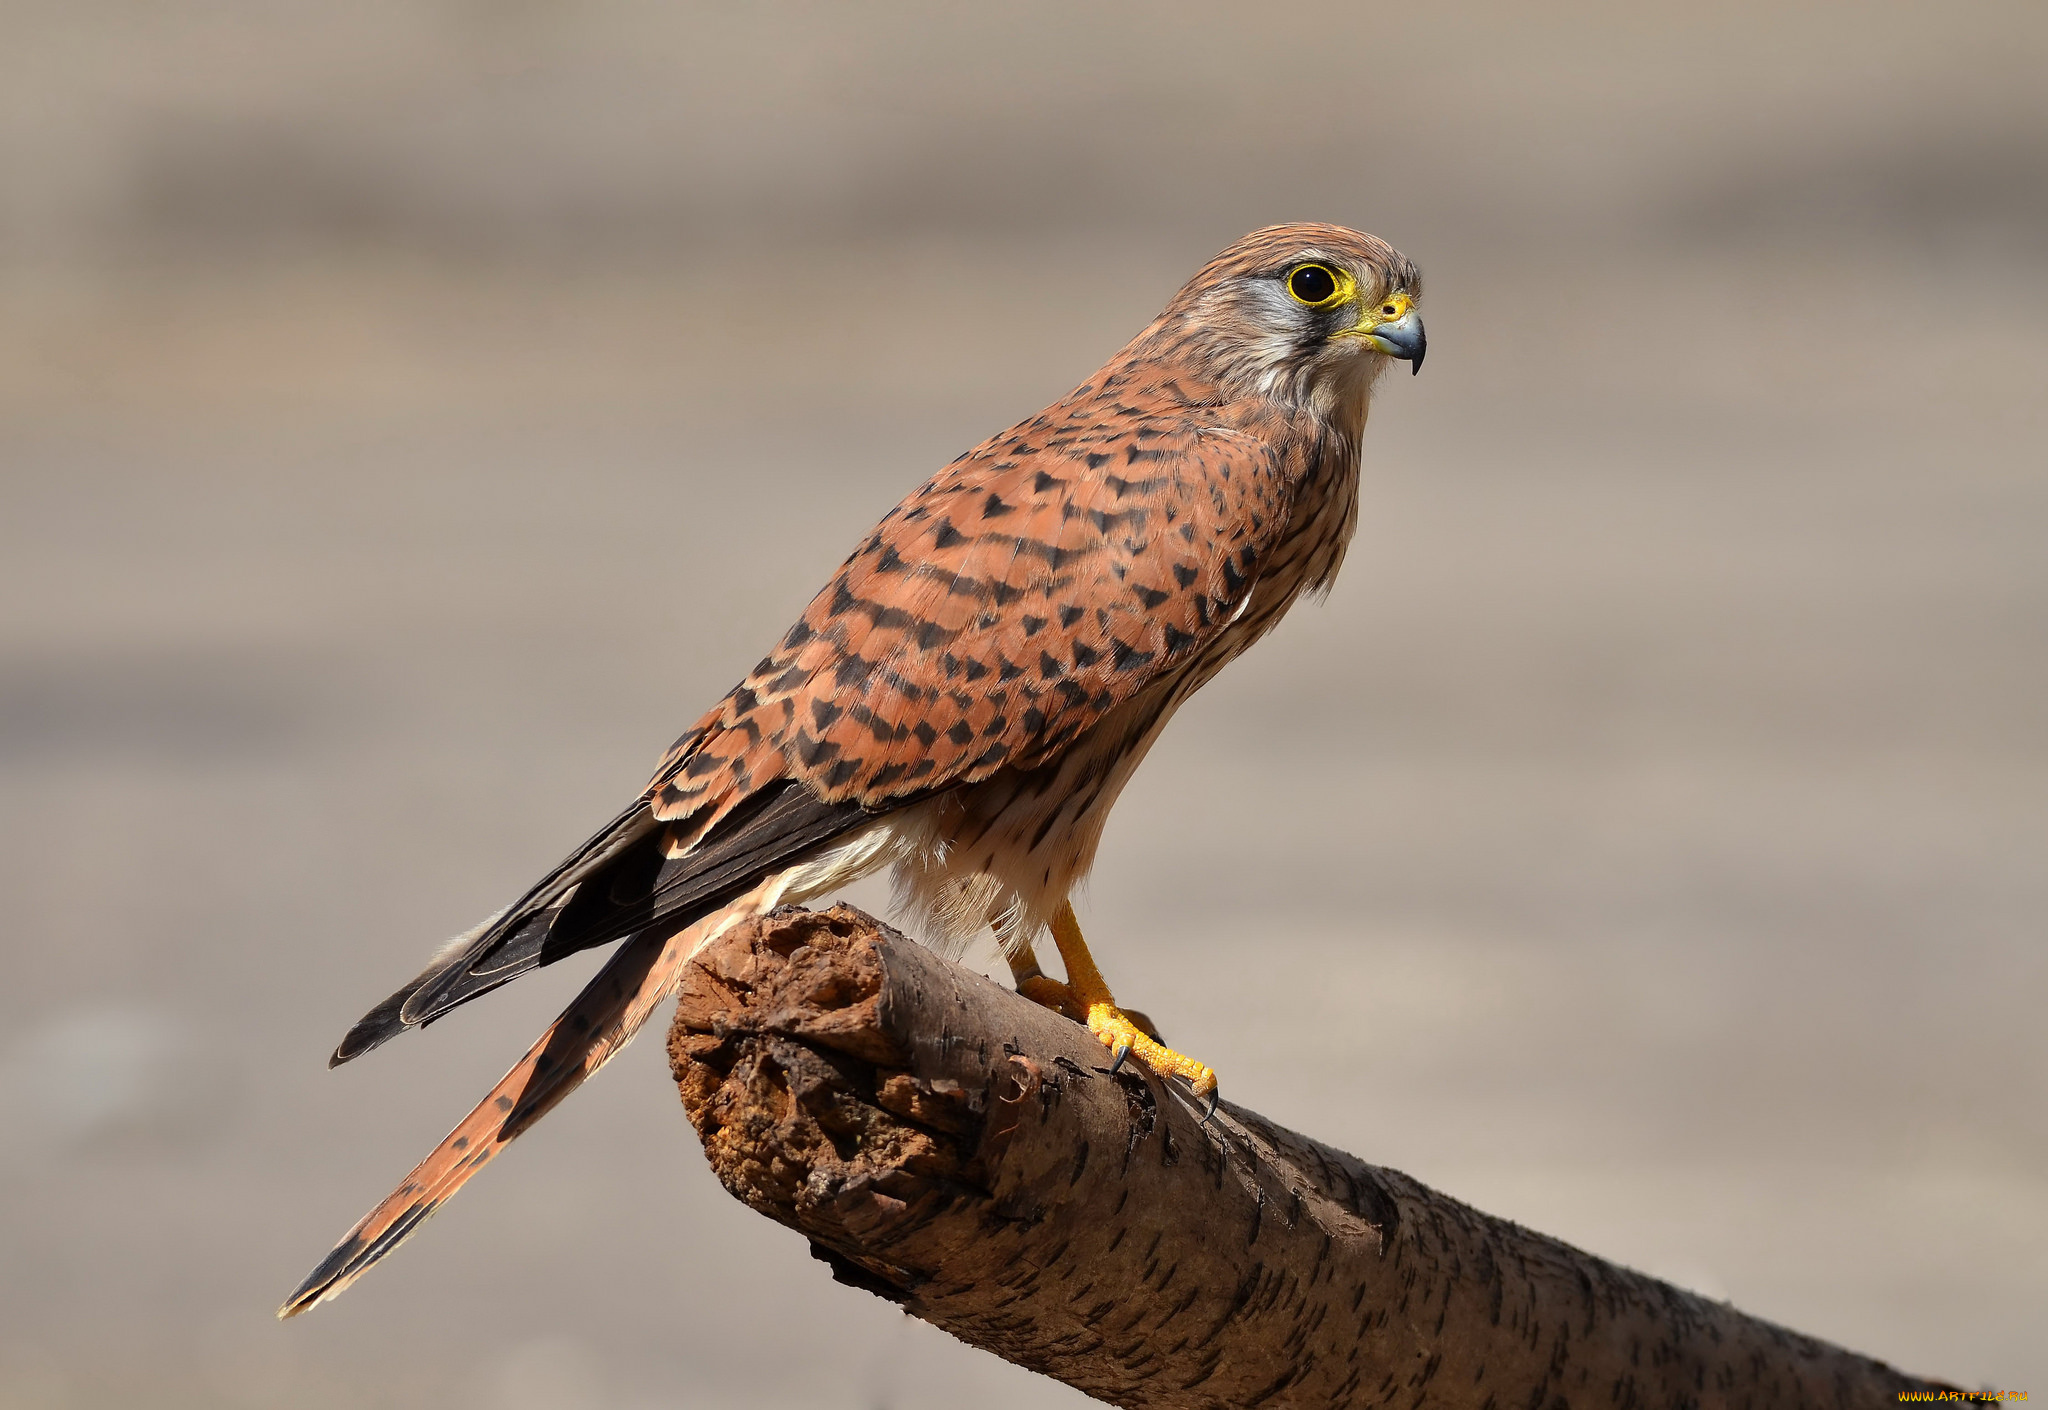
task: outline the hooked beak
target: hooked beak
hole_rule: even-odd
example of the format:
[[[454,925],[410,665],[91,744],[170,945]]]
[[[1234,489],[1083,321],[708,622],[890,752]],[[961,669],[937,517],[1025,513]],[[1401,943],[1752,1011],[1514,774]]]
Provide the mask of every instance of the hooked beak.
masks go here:
[[[1412,374],[1419,373],[1426,353],[1426,335],[1419,314],[1411,307],[1404,310],[1398,318],[1376,324],[1365,333],[1365,339],[1379,351],[1391,357],[1410,361]]]

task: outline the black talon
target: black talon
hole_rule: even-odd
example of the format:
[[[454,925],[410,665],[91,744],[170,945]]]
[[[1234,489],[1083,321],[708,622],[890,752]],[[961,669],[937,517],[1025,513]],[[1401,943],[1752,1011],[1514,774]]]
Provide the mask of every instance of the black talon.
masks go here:
[[[1119,1042],[1113,1051],[1113,1058],[1109,1073],[1114,1076],[1120,1069],[1131,1053],[1132,1045],[1127,1042]]]
[[[1199,1125],[1207,1125],[1214,1116],[1217,1110],[1220,1098],[1220,1089],[1212,1089],[1209,1093],[1203,1114]]]

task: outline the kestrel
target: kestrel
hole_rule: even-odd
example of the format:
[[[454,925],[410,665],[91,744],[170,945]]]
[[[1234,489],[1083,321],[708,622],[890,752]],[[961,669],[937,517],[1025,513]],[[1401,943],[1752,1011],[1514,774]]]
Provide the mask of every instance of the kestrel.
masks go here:
[[[992,926],[1022,992],[1086,1023],[1120,1063],[1132,1055],[1214,1105],[1215,1073],[1157,1042],[1118,1007],[1084,943],[1068,897],[1090,868],[1110,806],[1177,708],[1306,593],[1328,588],[1355,528],[1361,439],[1375,382],[1392,360],[1424,361],[1417,267],[1381,240],[1336,225],[1294,224],[1255,231],[1214,258],[1103,368],[1049,408],[961,455],[888,512],[750,674],[674,744],[639,797],[510,906],[448,945],[421,975],[363,1017],[332,1054],[337,1065],[531,970],[589,946],[625,942],[512,1071],[407,1179],[343,1239],[279,1310],[288,1317],[336,1295],[405,1238],[494,1155],[602,1065],[637,1031],[703,945],[745,917],[831,892],[885,865],[928,940],[952,948]],[[1033,943],[1049,929],[1066,969],[1064,984],[1040,973]]]

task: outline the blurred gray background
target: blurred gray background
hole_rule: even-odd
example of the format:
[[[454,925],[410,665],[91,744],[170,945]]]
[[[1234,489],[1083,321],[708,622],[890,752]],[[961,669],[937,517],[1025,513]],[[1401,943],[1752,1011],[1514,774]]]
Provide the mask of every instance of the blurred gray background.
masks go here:
[[[2048,412],[2048,14],[2038,5],[1103,5],[819,7],[516,3],[158,5],[20,0],[0,6],[0,886],[0,1407],[907,1407],[1076,1405],[1080,1399],[832,1283],[801,1243],[714,1186],[647,1038],[341,1301],[280,1328],[275,1302],[510,1063],[591,966],[567,964],[335,1074],[323,1062],[339,1032],[447,936],[501,905],[632,793],[671,738],[751,664],[873,518],[937,465],[1079,382],[1216,249],[1258,224],[1334,219],[1385,235],[1427,270],[1428,370],[1388,381],[1367,442],[1363,525],[1343,580],[1185,710],[1118,810],[1083,910],[1117,989],[1222,1072],[1228,1096],[1507,1217],[1917,1371],[2048,1393]]]

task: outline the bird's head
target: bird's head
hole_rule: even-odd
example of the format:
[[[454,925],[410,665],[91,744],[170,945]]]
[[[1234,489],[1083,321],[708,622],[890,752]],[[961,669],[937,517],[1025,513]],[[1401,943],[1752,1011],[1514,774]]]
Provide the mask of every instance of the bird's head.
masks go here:
[[[1371,384],[1392,360],[1405,360],[1419,373],[1427,344],[1418,309],[1421,275],[1414,264],[1379,238],[1331,224],[1290,224],[1255,231],[1222,252],[1181,289],[1150,332],[1173,341],[1178,352],[1198,360],[1205,372],[1231,388],[1310,407],[1342,421],[1353,407],[1361,419]]]

